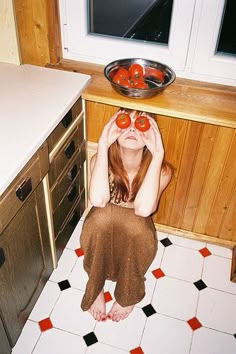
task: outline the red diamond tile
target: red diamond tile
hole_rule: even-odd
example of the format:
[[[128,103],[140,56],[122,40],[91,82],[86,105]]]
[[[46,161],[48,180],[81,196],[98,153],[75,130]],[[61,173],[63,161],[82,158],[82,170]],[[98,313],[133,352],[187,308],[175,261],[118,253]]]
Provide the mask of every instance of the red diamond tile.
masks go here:
[[[130,349],[130,354],[144,354],[144,353],[141,347],[136,347],[138,348],[135,348],[131,350]]]
[[[83,250],[80,248],[79,248],[75,250],[76,255],[79,257],[83,256],[84,254]]]
[[[53,327],[52,323],[50,319],[51,318],[46,318],[38,322],[39,325],[42,332],[50,329]]]
[[[203,257],[206,257],[211,255],[211,253],[208,249],[208,248],[205,247],[205,248],[200,249],[199,251]]]
[[[193,331],[194,331],[199,328],[203,326],[202,325],[195,316],[194,318],[193,316],[193,318],[187,321],[187,322]]]
[[[104,295],[105,303],[106,303],[112,300],[112,297],[109,291],[105,292]]]
[[[157,279],[162,277],[165,276],[164,272],[159,268],[154,270],[153,269],[152,274],[153,274],[156,279],[157,277]]]

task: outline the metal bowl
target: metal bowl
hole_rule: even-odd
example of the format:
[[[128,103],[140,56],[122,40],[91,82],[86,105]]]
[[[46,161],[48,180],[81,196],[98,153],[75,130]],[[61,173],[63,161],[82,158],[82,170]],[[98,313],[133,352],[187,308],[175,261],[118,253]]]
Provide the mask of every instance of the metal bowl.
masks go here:
[[[124,96],[134,98],[148,98],[152,97],[156,95],[161,91],[174,82],[176,76],[173,70],[168,66],[162,63],[150,60],[139,58],[130,58],[128,59],[122,59],[114,61],[105,66],[104,71],[104,75],[114,89],[119,93]],[[121,67],[128,69],[132,63],[138,63],[143,67],[144,71],[148,68],[154,68],[159,70],[163,72],[164,78],[162,82],[151,76],[144,75],[144,80],[148,87],[147,89],[125,87],[112,81],[116,73]]]

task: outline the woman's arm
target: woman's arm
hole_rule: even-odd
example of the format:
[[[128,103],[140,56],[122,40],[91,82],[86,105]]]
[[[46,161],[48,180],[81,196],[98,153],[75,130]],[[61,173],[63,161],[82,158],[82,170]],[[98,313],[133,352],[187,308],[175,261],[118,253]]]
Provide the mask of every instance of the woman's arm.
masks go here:
[[[142,137],[147,147],[152,154],[152,159],[148,169],[141,186],[136,196],[134,202],[135,214],[146,217],[153,213],[157,208],[158,202],[161,195],[163,191],[167,186],[170,181],[172,174],[171,168],[168,165],[165,170],[162,169],[162,165],[164,156],[164,150],[159,129],[151,117],[150,121],[151,127],[147,133],[143,133]]]
[[[115,119],[120,112],[119,110],[109,121],[105,126],[102,133],[100,138],[98,144],[97,154],[92,157],[91,162],[91,174],[89,190],[89,199],[92,205],[98,207],[104,207],[109,202],[110,198],[110,192],[108,176],[108,150],[110,146],[122,133],[121,129],[118,128],[115,123]]]

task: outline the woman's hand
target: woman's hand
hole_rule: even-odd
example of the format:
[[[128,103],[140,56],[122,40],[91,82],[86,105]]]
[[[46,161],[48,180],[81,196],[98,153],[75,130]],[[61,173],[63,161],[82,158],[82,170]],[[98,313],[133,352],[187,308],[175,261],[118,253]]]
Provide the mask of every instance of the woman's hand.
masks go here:
[[[115,121],[118,115],[121,113],[125,112],[126,111],[119,110],[119,111],[115,113],[104,127],[101,135],[99,140],[99,144],[104,144],[107,149],[115,142],[124,131],[124,129],[120,129],[116,124]]]
[[[158,127],[157,124],[153,118],[149,116],[144,112],[140,115],[147,117],[149,119],[150,127],[146,132],[139,132],[140,135],[148,149],[152,154],[154,157],[154,155],[158,155],[163,158],[164,156],[164,149],[160,132]]]

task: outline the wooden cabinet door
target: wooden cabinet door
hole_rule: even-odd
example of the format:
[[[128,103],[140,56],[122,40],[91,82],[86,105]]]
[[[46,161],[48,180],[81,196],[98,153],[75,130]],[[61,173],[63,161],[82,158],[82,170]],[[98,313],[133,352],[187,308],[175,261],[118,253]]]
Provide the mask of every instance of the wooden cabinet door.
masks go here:
[[[9,354],[11,353],[11,349],[6,333],[2,322],[0,317],[0,354]]]
[[[52,266],[49,239],[44,201],[44,196],[41,182],[36,189],[25,203],[0,236],[0,248],[2,251],[2,265],[0,269],[0,309],[2,316],[9,338],[11,346],[13,347],[40,293],[52,270]]]

